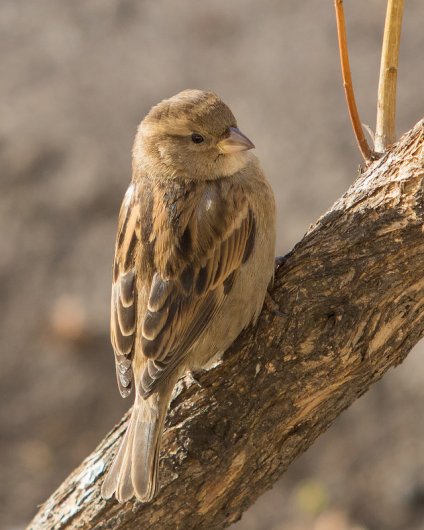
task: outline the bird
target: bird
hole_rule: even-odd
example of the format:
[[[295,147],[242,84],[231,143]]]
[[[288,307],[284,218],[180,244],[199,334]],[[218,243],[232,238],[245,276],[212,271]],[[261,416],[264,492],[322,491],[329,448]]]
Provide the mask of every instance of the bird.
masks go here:
[[[162,101],[151,109],[138,127],[132,152],[132,178],[120,209],[114,257],[111,302],[111,341],[114,350],[118,388],[124,398],[134,391],[135,399],[125,435],[103,483],[101,493],[106,500],[114,495],[121,504],[135,496],[140,502],[149,503],[159,491],[158,463],[164,422],[176,383],[184,374],[205,368],[220,357],[245,327],[256,322],[263,306],[268,287],[273,280],[275,252],[275,202],[273,192],[252,150],[255,146],[240,130],[231,109],[212,91],[189,89]]]

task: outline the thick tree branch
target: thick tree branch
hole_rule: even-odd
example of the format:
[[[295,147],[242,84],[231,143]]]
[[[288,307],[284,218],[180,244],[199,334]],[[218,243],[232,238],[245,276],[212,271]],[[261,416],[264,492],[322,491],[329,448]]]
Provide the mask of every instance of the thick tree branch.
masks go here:
[[[312,444],[316,437],[327,429],[338,415],[361,395],[391,367],[400,363],[424,333],[424,241],[423,226],[424,204],[424,122],[420,122],[410,133],[358,178],[342,198],[315,224],[279,267],[272,296],[280,312],[265,309],[256,328],[247,330],[217,366],[199,376],[203,389],[182,381],[168,416],[161,462],[162,489],[157,499],[147,506],[132,502],[122,505],[101,499],[99,492],[104,473],[123,433],[127,417],[105,438],[99,446],[44,504],[29,527],[33,529],[93,528],[100,529],[219,529],[235,522],[254,500],[275,482],[295,458]]]

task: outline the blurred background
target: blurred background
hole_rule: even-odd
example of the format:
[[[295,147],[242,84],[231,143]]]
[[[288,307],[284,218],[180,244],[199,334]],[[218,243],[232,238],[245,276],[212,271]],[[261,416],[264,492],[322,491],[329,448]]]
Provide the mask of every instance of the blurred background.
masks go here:
[[[283,2],[275,0],[216,0],[212,2],[159,0],[36,0],[0,0],[0,187],[0,365],[0,529],[22,530],[36,510],[78,463],[91,451],[131,404],[118,396],[108,330],[111,266],[118,210],[130,177],[130,151],[137,124],[153,104],[187,87],[213,89],[230,105],[243,131],[255,142],[258,154],[276,193],[278,209],[278,255],[288,252],[305,231],[351,184],[361,161],[349,124],[342,89],[332,1]],[[420,344],[401,367],[394,370],[344,414],[242,518],[235,530],[424,530],[424,344]],[[354,83],[362,120],[374,128],[380,51],[386,4],[385,0],[354,0],[345,2]],[[423,115],[424,6],[422,0],[407,0],[401,48],[398,102],[398,134],[410,129]]]

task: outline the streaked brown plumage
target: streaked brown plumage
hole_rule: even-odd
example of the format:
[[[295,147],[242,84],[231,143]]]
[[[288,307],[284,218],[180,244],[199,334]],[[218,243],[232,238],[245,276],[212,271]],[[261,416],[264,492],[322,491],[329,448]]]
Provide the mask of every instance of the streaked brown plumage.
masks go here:
[[[158,462],[163,423],[175,383],[187,371],[205,366],[231,344],[243,328],[256,320],[262,307],[267,287],[273,276],[275,230],[275,212],[273,195],[256,159],[248,150],[254,145],[237,129],[236,120],[228,107],[213,93],[196,90],[187,90],[155,106],[140,125],[133,148],[133,177],[121,207],[113,270],[111,314],[111,337],[115,355],[118,386],[124,398],[135,388],[135,403],[125,437],[103,485],[102,494],[106,499],[114,495],[121,503],[134,495],[143,502],[150,501],[158,490]]]

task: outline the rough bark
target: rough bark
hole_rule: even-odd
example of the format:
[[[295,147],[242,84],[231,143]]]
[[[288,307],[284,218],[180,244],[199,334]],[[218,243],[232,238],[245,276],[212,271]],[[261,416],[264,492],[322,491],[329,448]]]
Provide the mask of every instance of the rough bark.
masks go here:
[[[369,167],[323,217],[316,222],[277,269],[272,296],[276,307],[264,309],[257,326],[244,332],[219,364],[198,376],[202,388],[181,380],[167,419],[161,462],[162,489],[156,501],[146,505],[132,501],[123,505],[101,499],[99,491],[103,476],[125,428],[127,415],[44,504],[30,525],[31,529],[93,528],[98,529],[219,529],[234,523],[254,501],[277,480],[295,458],[309,447],[318,435],[326,430],[340,413],[360,396],[391,367],[400,364],[424,333],[424,236],[423,232],[424,192],[424,121],[422,121],[382,158]]]

